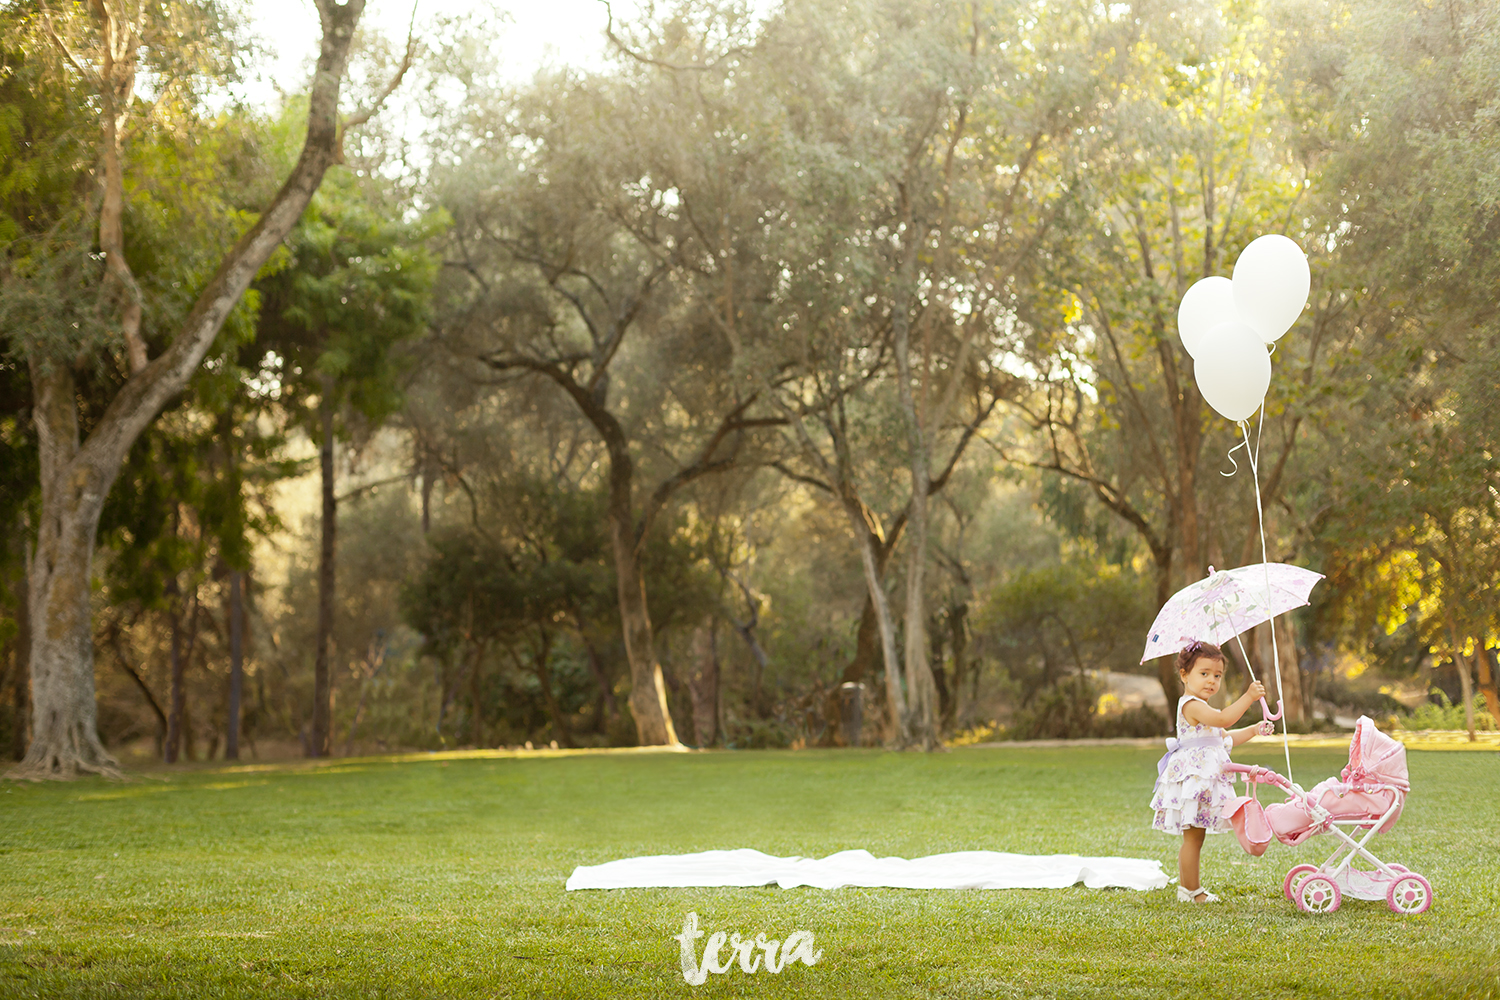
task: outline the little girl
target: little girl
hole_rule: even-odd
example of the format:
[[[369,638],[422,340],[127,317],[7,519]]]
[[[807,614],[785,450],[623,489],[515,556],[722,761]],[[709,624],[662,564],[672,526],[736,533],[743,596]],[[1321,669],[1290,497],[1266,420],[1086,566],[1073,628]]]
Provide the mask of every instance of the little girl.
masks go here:
[[[1217,902],[1220,898],[1203,888],[1200,881],[1200,856],[1206,832],[1220,833],[1232,830],[1229,821],[1222,809],[1234,796],[1231,778],[1221,772],[1231,749],[1259,733],[1268,734],[1275,729],[1270,721],[1226,732],[1226,728],[1239,720],[1252,703],[1265,695],[1262,683],[1253,681],[1243,695],[1223,711],[1212,708],[1207,702],[1221,687],[1226,662],[1220,647],[1196,640],[1177,655],[1177,667],[1186,692],[1177,703],[1176,738],[1168,741],[1168,753],[1162,758],[1151,804],[1155,812],[1153,829],[1184,836],[1179,855],[1179,902]]]

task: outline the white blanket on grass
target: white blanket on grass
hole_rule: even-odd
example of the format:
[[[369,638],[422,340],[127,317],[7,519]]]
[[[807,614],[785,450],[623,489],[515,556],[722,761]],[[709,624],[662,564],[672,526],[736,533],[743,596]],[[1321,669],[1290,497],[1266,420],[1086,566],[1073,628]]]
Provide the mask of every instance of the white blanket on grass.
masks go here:
[[[805,886],[823,889],[847,887],[886,887],[920,889],[983,889],[1062,888],[1081,882],[1088,888],[1162,889],[1169,883],[1158,860],[1067,855],[1036,856],[985,851],[954,852],[909,860],[895,857],[877,858],[865,850],[846,850],[821,859],[771,856],[752,849],[706,851],[694,854],[636,857],[576,868],[566,882],[566,890],[662,887],[756,887],[774,884],[782,888]]]

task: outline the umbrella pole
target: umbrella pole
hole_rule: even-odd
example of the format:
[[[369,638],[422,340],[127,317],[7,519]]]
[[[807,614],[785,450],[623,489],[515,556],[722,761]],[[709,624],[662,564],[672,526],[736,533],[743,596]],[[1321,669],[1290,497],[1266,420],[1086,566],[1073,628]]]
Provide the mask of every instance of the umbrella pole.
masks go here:
[[[1247,458],[1251,466],[1254,483],[1257,514],[1267,598],[1270,593],[1269,569],[1262,503],[1258,478],[1258,445],[1262,435],[1265,403],[1261,404],[1256,446],[1252,449],[1248,435],[1247,422],[1241,421],[1240,426],[1246,447]],[[1288,781],[1293,782],[1289,751],[1289,740],[1282,696],[1283,686],[1279,668],[1279,653],[1277,646],[1273,615],[1269,621],[1273,654],[1273,662],[1283,735],[1283,745]]]

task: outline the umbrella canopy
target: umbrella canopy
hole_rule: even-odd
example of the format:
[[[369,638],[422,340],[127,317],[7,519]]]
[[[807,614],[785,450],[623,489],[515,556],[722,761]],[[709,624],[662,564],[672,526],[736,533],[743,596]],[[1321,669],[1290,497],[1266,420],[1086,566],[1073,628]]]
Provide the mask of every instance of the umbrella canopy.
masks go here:
[[[1141,662],[1177,652],[1199,639],[1220,645],[1233,637],[1286,611],[1308,604],[1309,593],[1322,574],[1291,565],[1261,563],[1226,571],[1210,571],[1209,576],[1186,587],[1171,597],[1162,608],[1151,628]]]

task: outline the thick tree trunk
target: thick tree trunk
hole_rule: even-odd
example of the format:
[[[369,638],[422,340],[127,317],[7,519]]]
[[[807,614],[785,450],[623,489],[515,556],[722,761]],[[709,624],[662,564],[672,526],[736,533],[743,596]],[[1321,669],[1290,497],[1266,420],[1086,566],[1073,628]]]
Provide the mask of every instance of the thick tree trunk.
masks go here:
[[[640,745],[680,746],[671,717],[663,673],[654,648],[654,634],[650,619],[633,510],[633,463],[622,431],[612,419],[604,426],[596,424],[604,435],[610,459],[608,521],[614,558],[623,638],[632,681],[629,702]]]
[[[333,379],[324,375],[319,409],[320,425],[321,535],[318,589],[319,599],[314,671],[314,697],[309,755],[315,757],[329,756],[331,716],[330,650],[333,626],[335,595],[337,504],[335,492]]]
[[[80,453],[72,373],[60,363],[48,366],[35,357],[30,361],[41,472],[41,517],[28,580],[29,616],[32,627],[30,658],[32,719],[31,741],[15,776],[37,778],[69,778],[85,772],[118,776],[117,762],[104,748],[97,735],[90,614],[90,575],[97,525],[105,497],[119,469],[119,463],[92,461],[94,455]]]
[[[627,509],[621,512],[612,501],[609,521],[614,554],[623,637],[632,677],[632,684],[629,702],[640,745],[679,745],[669,710],[665,681],[654,647],[654,636],[648,609],[643,574],[639,559],[634,528]]]
[[[99,418],[80,448],[70,359],[49,359],[30,352],[41,474],[42,507],[35,553],[30,564],[31,617],[35,628],[30,660],[33,717],[30,745],[15,777],[64,778],[87,772],[118,775],[117,765],[97,736],[89,597],[93,550],[101,507],[133,442],[170,399],[182,391],[255,275],[301,216],[326,171],[342,155],[337,103],[349,49],[366,0],[317,0],[323,37],[309,100],[306,139],[295,167],[265,212],[225,255],[165,352],[132,375]]]
[[[234,570],[229,573],[229,616],[230,671],[227,710],[225,760],[239,760],[239,742],[243,681],[243,654],[244,608],[241,571]]]

